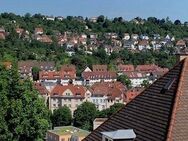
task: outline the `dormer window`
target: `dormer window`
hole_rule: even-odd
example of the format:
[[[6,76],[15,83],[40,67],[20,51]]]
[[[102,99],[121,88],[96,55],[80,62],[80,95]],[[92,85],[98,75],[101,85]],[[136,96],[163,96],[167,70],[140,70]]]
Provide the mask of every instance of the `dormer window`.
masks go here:
[[[132,130],[134,129],[125,129],[127,130],[122,129],[121,130],[111,131],[105,132],[101,132],[102,134],[102,141],[123,141],[121,140],[128,141],[133,141],[136,137],[136,135],[134,131]]]

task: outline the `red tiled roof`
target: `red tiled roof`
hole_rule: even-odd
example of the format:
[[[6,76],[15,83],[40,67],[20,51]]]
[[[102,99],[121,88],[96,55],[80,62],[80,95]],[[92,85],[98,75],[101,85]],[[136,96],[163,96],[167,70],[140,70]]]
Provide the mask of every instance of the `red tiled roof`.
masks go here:
[[[43,95],[48,95],[49,93],[50,92],[46,89],[45,85],[44,87],[41,83],[34,83],[34,88],[39,91],[40,94]]]
[[[149,42],[146,40],[142,40],[140,41],[139,41],[138,45],[145,46],[149,45]]]
[[[126,101],[127,103],[131,101],[132,100],[141,93],[144,89],[143,87],[136,87],[134,88],[133,88],[127,91],[126,94]]]
[[[56,85],[54,89],[53,89],[51,93],[51,97],[53,96],[57,97],[55,96],[67,96],[62,94],[67,90],[70,90],[71,91],[73,95],[71,96],[76,97],[80,97],[84,98],[85,96],[86,88],[82,86],[78,86],[70,84],[71,85]]]
[[[39,72],[39,79],[55,80],[58,79],[75,79],[76,77],[76,69],[74,65],[64,65],[62,66],[60,71],[43,71]]]
[[[178,87],[176,92],[175,99],[173,105],[173,109],[171,117],[171,121],[170,123],[169,130],[167,138],[168,141],[183,141],[188,140],[188,108],[187,110],[188,104],[188,92],[187,88],[188,84],[188,58],[181,62],[184,62],[183,67],[181,70],[181,75],[179,79]]]
[[[117,74],[114,72],[106,71],[108,72],[97,71],[99,72],[83,72],[82,75],[83,78],[88,80],[92,79],[90,80],[95,79],[116,79],[117,78]]]
[[[76,72],[76,68],[75,65],[71,65],[67,64],[68,65],[62,65],[61,70],[66,71],[72,71]]]
[[[125,94],[127,90],[126,86],[125,86],[120,82],[99,82],[101,83],[96,83],[92,86],[90,90],[94,96],[95,95],[108,96],[109,99],[114,99],[118,97],[121,98],[125,99],[124,94]]]
[[[39,32],[43,32],[43,28],[35,28],[35,33]]]
[[[18,64],[19,71],[23,73],[30,73],[32,68],[33,67],[37,67],[42,70],[54,70],[55,64],[54,62],[39,61],[33,60],[29,60],[27,61],[19,61]]]
[[[182,47],[186,46],[186,44],[184,40],[179,40],[178,42],[177,40],[176,46],[182,46]]]
[[[130,71],[134,71],[134,65],[123,65],[121,64],[117,66],[119,72],[120,70],[122,72],[123,71],[127,71],[125,72]]]
[[[158,66],[154,64],[150,64],[148,65],[138,65],[135,70],[138,71],[151,72],[156,71],[158,68]]]
[[[93,72],[101,71],[105,71],[106,73],[107,69],[107,65],[93,65],[92,68]]]
[[[42,35],[41,37],[40,35],[39,41],[45,43],[52,43],[53,42],[51,38],[47,35]]]
[[[3,62],[3,65],[7,68],[11,68],[12,66],[12,62],[10,62],[6,61],[8,62]]]
[[[141,72],[143,73],[139,72],[124,72],[122,73],[128,76],[128,78],[132,79],[137,78],[143,78],[147,77],[146,74],[147,73]]]
[[[24,29],[20,28],[16,28],[16,33],[21,34],[24,32]]]
[[[121,129],[133,129],[136,135],[136,141],[149,141],[153,140],[160,141],[166,141],[164,140],[173,141],[171,140],[178,141],[184,141],[188,140],[188,93],[187,89],[188,83],[188,59],[186,59],[177,64],[177,65],[162,77],[157,80],[139,95],[121,109],[117,113],[113,115],[106,121],[89,135],[83,141],[102,141],[102,136],[101,132],[113,131]]]
[[[60,72],[56,71],[40,71],[39,74],[39,79],[42,80],[42,79],[51,80],[61,79],[61,75]]]

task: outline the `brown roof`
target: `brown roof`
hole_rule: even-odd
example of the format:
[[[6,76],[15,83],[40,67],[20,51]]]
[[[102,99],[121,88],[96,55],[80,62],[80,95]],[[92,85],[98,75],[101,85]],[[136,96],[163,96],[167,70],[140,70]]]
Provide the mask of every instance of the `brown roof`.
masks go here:
[[[43,28],[35,28],[35,32],[36,34],[39,33],[43,33]]]
[[[154,64],[149,64],[147,65],[138,65],[135,70],[138,71],[151,72],[156,71],[158,68],[158,66]]]
[[[106,96],[110,99],[121,98],[121,99],[125,99],[125,94],[127,90],[126,86],[125,86],[120,82],[101,82],[99,83],[95,83],[90,89],[90,90],[92,93],[92,95],[97,95]]]
[[[185,47],[186,45],[185,41],[183,40],[179,40],[178,42],[177,40],[176,46],[178,46]]]
[[[20,28],[16,28],[16,33],[21,34],[24,32],[24,29]]]
[[[47,35],[41,35],[39,39],[40,42],[47,43],[52,43],[53,42],[51,38]]]
[[[39,79],[42,80],[42,79],[51,80],[61,79],[61,75],[59,71],[40,71],[39,74]]]
[[[64,65],[62,66],[60,71],[40,71],[39,74],[39,79],[46,79],[50,80],[61,79],[75,79],[76,77],[76,67],[73,65]]]
[[[19,61],[18,64],[19,71],[22,73],[30,73],[32,68],[33,67],[37,67],[42,70],[54,70],[55,66],[55,63],[53,62],[47,61],[49,62],[45,61],[30,60],[26,60],[28,61]]]
[[[12,66],[12,62],[7,61],[2,63],[5,67],[6,69],[10,69]]]
[[[93,65],[92,67],[94,72],[99,71],[107,71],[107,65]]]
[[[46,88],[45,86],[44,86],[40,83],[36,83],[38,82],[34,83],[34,87],[41,95],[45,95],[49,94],[49,92]]]
[[[168,141],[176,140],[174,141],[184,140],[188,140],[188,93],[187,89],[188,83],[188,59],[186,59],[177,64],[177,65],[162,77],[157,80],[139,95],[119,111],[113,115],[105,122],[84,139],[84,141],[102,141],[102,136],[101,132],[108,131],[112,131],[120,129],[133,129],[136,135],[136,141],[149,141],[153,140],[157,141],[170,140]]]
[[[145,46],[149,45],[149,42],[146,40],[142,40],[140,41],[139,41],[138,45]]]
[[[120,71],[134,71],[134,65],[125,65],[121,64],[117,66],[119,72]]]
[[[132,100],[142,92],[145,88],[141,87],[135,87],[131,89],[126,92],[126,101],[127,103],[131,101]]]
[[[68,85],[56,85],[54,89],[53,89],[51,93],[51,97],[56,96],[54,97],[59,96],[63,96],[68,97],[65,95],[62,94],[67,90],[70,90],[72,93],[73,94],[72,97],[77,97],[84,98],[85,96],[86,88],[82,86],[79,86],[70,84]]]
[[[83,78],[88,80],[92,79],[90,80],[99,79],[116,79],[117,77],[117,76],[116,72],[112,72],[108,71],[104,72],[102,71],[99,71],[95,72],[83,72],[82,75]]]
[[[135,72],[123,72],[123,75],[124,73],[127,77],[128,75],[128,78],[132,79],[139,78],[146,78],[147,77],[146,73],[142,72],[138,72],[134,71]]]

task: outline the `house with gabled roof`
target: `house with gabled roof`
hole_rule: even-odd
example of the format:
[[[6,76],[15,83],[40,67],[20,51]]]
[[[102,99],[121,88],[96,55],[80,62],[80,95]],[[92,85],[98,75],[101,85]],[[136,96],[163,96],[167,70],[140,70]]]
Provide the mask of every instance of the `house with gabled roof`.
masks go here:
[[[53,42],[50,36],[48,35],[38,35],[36,39],[41,42],[51,44]]]
[[[44,32],[43,28],[39,27],[41,28],[38,27],[36,28],[35,29],[34,34],[36,35],[40,35],[44,33]]]
[[[126,64],[119,64],[117,67],[118,73],[127,72],[132,72],[136,69],[134,69],[134,65],[130,64],[124,65]]]
[[[73,115],[74,110],[76,110],[79,105],[84,101],[87,94],[87,89],[85,87],[81,86],[71,85],[73,84],[67,85],[61,85],[59,84],[54,87],[55,88],[51,91],[50,95],[49,104],[50,110],[58,109],[59,108],[65,106],[69,107]]]
[[[177,47],[182,48],[186,47],[186,42],[185,41],[181,39],[182,40],[178,40],[176,44]]]
[[[55,69],[55,63],[50,61],[47,62],[43,61],[32,60],[28,60],[26,61],[19,61],[18,64],[18,72],[20,73],[20,77],[24,79],[27,78],[31,78],[32,76],[32,68],[35,67],[39,68],[42,71],[51,71]]]
[[[131,72],[123,72],[124,76],[125,75],[129,78],[131,82],[131,86],[134,87],[141,87],[142,83],[145,81],[149,81],[149,79],[146,73],[136,72],[138,71],[135,71]]]
[[[109,108],[115,103],[121,103],[125,104],[125,99],[126,99],[125,95],[127,90],[127,87],[120,82],[98,82],[91,86],[91,88],[89,89],[91,93],[90,101],[95,104],[97,109],[101,111],[102,110]]]
[[[131,101],[141,93],[144,89],[143,87],[134,87],[130,89],[126,92],[126,103],[129,103]]]
[[[137,34],[132,34],[131,37],[132,40],[138,40],[139,39],[139,35]]]
[[[39,97],[42,97],[44,99],[45,103],[46,106],[50,106],[48,105],[49,95],[50,93],[42,83],[38,82],[34,82],[33,87],[34,85],[34,87],[38,92],[40,94]]]
[[[149,141],[153,140],[160,141],[184,141],[188,140],[188,97],[188,93],[187,89],[188,83],[188,58],[186,58],[187,53],[182,55],[185,55],[180,57],[182,60],[178,63],[168,72],[156,81],[135,98],[121,109],[88,135],[83,141],[104,141],[109,139],[109,137],[111,141],[133,140],[142,141]],[[114,133],[117,133],[115,139],[112,138]],[[121,132],[118,131],[121,130]]]
[[[81,75],[82,76],[84,85],[90,85],[90,86],[97,82],[113,82],[117,80],[117,76],[116,72],[112,71],[108,71],[107,69],[107,65],[93,65],[93,69],[92,70],[87,67],[88,68],[84,70]]]
[[[123,40],[129,40],[130,38],[130,37],[129,33],[124,33]]]
[[[42,82],[49,83],[61,83],[63,85],[68,85],[69,83],[73,83],[75,81],[76,75],[76,69],[74,65],[70,65],[66,64],[68,65],[62,65],[61,70],[59,71],[40,71],[39,74],[39,80]],[[55,84],[51,84],[53,85]]]
[[[149,44],[149,41],[145,39],[141,40],[138,42],[138,49],[141,50],[146,49],[150,49],[151,48]]]

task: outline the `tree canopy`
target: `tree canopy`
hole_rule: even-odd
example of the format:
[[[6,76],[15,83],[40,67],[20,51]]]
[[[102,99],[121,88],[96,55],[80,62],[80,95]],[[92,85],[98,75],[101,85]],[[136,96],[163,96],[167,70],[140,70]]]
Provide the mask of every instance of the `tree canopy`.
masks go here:
[[[53,127],[58,126],[64,126],[71,125],[72,119],[71,110],[66,106],[64,106],[58,109],[53,111],[52,120]]]
[[[33,87],[31,83],[32,82],[27,81],[23,82],[20,81],[19,78],[17,70],[14,68],[8,70],[6,69],[2,66],[0,66],[0,121],[0,140],[24,141],[28,141],[43,140],[45,136],[47,130],[50,126],[50,113],[47,108],[48,107],[45,107],[43,99],[39,98],[38,93]]]
[[[95,119],[97,114],[97,110],[95,104],[89,102],[85,102],[83,103],[79,106],[78,107],[75,111],[74,114],[74,125],[77,127],[79,127],[86,130],[92,130],[93,124],[94,119]]]
[[[118,75],[117,81],[119,81],[125,85],[128,87],[126,88],[131,88],[132,87],[131,82],[131,80],[125,75],[120,75],[119,77]]]
[[[119,110],[125,106],[124,104],[120,103],[115,103],[114,105],[110,106],[110,108],[102,110],[103,111],[99,111],[97,117],[105,118],[109,118],[110,116],[114,114]]]

